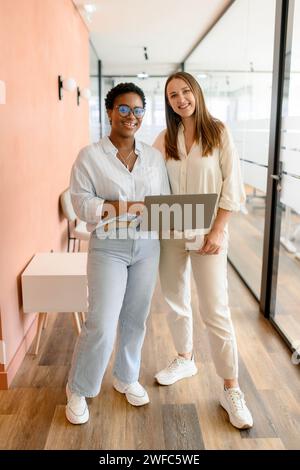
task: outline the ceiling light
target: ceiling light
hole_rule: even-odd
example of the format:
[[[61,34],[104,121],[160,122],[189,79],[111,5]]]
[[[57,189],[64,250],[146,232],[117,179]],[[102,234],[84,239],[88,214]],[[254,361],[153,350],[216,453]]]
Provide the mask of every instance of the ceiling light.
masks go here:
[[[92,22],[92,19],[93,15],[97,10],[97,5],[89,3],[86,4],[80,5],[79,6],[79,7],[85,19],[90,23]]]
[[[147,48],[145,45],[144,50],[144,56],[145,60],[149,60],[148,51],[147,52]]]
[[[149,75],[147,73],[143,72],[142,73],[138,73],[137,76],[137,77],[141,79],[145,79],[149,77]]]
[[[84,4],[84,6],[83,6],[86,12],[90,14],[94,13],[97,9],[97,6],[93,4]]]
[[[197,77],[200,79],[204,79],[208,77],[209,76],[205,73],[201,73],[197,74]]]

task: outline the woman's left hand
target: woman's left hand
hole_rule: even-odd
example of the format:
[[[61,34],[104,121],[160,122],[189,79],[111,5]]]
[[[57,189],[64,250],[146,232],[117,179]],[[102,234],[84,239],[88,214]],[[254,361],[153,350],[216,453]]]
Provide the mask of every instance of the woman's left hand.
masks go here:
[[[204,242],[201,248],[196,252],[201,255],[206,255],[219,254],[222,248],[222,244],[224,239],[224,230],[212,229],[204,238]]]

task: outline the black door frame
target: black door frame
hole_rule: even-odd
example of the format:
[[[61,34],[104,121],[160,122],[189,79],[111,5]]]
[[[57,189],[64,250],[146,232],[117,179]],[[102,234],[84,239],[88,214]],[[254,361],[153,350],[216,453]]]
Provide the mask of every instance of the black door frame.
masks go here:
[[[269,152],[265,223],[261,288],[260,308],[265,317],[269,319],[272,324],[283,338],[290,348],[293,349],[290,340],[274,321],[275,316],[279,260],[282,211],[283,206],[280,202],[281,177],[280,148],[282,113],[284,101],[288,95],[290,71],[292,38],[293,32],[294,6],[294,0],[276,0],[276,8],[274,46],[273,73],[272,95],[270,129]]]

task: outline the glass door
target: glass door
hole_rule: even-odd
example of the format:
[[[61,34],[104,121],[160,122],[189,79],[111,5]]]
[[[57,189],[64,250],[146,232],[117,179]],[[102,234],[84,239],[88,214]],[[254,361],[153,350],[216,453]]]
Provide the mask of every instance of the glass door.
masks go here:
[[[276,0],[236,0],[225,14],[189,57],[185,64],[185,70],[197,78],[203,90],[208,108],[212,115],[226,123],[231,132],[240,158],[247,199],[242,211],[232,214],[230,224],[229,260],[258,300],[260,296],[266,207],[266,201],[272,89]]]
[[[296,350],[300,343],[300,1],[289,1],[288,26],[285,59],[285,66],[280,137],[280,168],[279,195],[276,208],[277,229],[280,233],[275,248],[278,258],[278,267],[272,282],[271,294],[275,301],[271,303],[271,320]]]

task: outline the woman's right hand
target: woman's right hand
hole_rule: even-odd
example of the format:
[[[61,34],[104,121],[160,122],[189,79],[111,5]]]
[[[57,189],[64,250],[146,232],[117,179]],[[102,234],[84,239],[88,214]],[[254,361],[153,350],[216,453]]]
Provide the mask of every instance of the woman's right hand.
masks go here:
[[[204,238],[204,242],[202,246],[198,251],[198,254],[203,255],[214,255],[219,254],[222,248],[222,246],[224,238],[224,230],[222,230],[212,229]]]
[[[128,213],[131,214],[138,216],[142,215],[144,210],[144,202],[140,201],[134,201],[132,202],[128,202],[129,207],[128,208]]]

